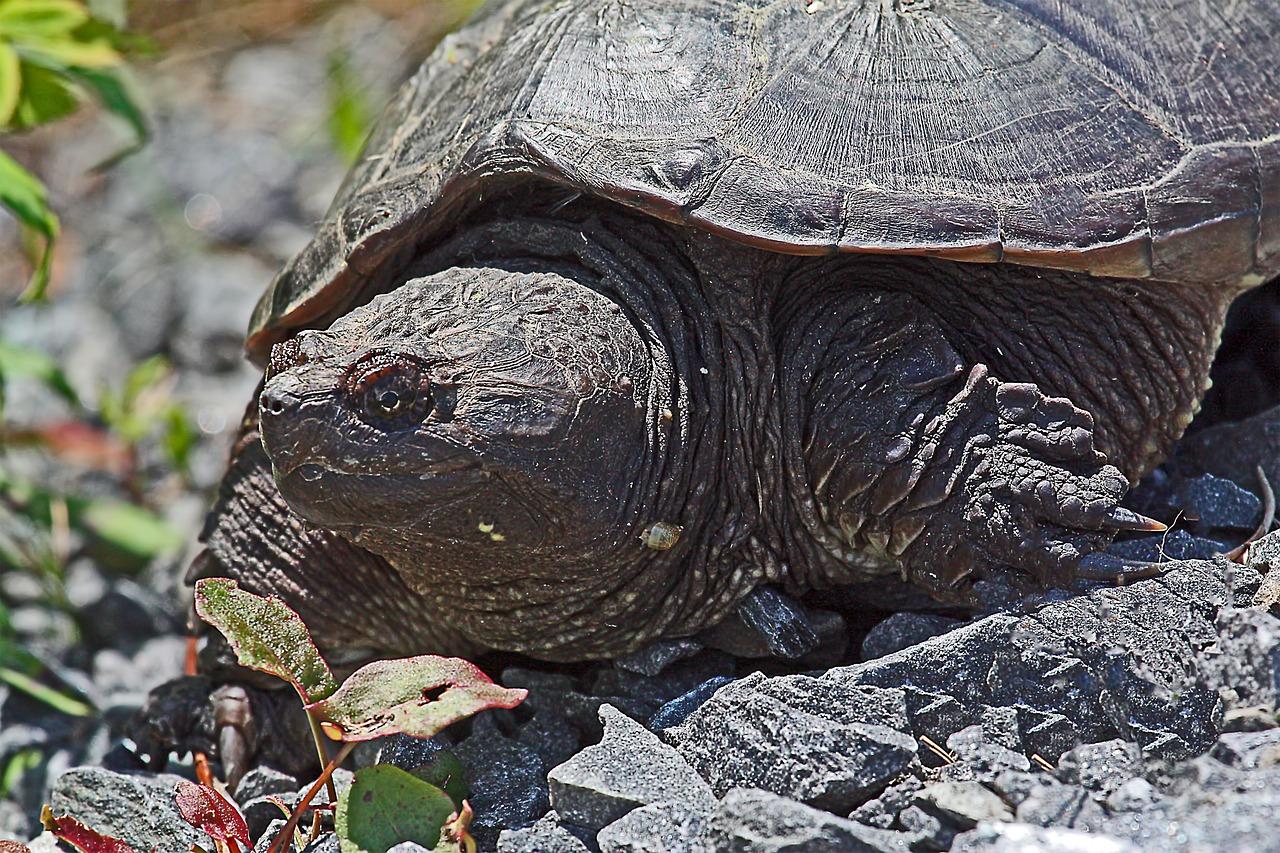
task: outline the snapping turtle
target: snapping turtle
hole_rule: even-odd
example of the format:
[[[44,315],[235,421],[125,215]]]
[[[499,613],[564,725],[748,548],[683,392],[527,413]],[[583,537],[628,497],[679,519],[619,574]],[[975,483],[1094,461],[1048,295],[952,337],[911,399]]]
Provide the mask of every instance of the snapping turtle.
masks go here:
[[[1118,505],[1129,483],[1159,462],[1196,412],[1228,305],[1280,269],[1280,6],[1267,2],[972,0],[869,0],[825,3],[568,0],[497,5],[440,47],[395,98],[312,241],[273,282],[252,320],[247,352],[266,368],[190,576],[228,576],[297,607],[330,657],[506,649],[558,661],[610,656],[715,624],[761,584],[797,592],[894,576],[962,602],[976,579],[1005,573],[1047,584],[1124,570],[1100,552],[1117,530],[1160,527]]]

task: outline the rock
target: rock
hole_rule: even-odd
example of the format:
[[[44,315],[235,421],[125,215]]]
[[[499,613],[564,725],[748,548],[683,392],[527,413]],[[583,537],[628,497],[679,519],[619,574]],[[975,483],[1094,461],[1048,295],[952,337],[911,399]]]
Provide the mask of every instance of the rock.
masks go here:
[[[1270,483],[1280,485],[1280,407],[1275,407],[1242,421],[1214,426],[1187,437],[1177,445],[1172,461],[1166,465],[1188,474],[1209,473],[1229,479],[1248,491],[1258,487],[1256,468],[1261,467]]]
[[[1266,612],[1255,608],[1221,608],[1216,615],[1215,627],[1218,636],[1216,645],[1196,656],[1199,681],[1220,691],[1225,688],[1231,691],[1230,707],[1257,707],[1276,708],[1280,698],[1280,629],[1280,621]]]
[[[834,720],[789,705],[782,696],[814,711],[817,697],[797,697],[793,688],[798,682],[752,676],[721,689],[682,724],[662,733],[720,796],[734,787],[758,788],[794,798],[811,805],[845,813],[876,794],[911,764],[916,754],[916,740],[887,726],[848,721],[850,708],[825,707]],[[893,719],[898,715],[879,700],[864,703]],[[837,690],[817,695],[877,696]]]
[[[687,638],[661,641],[652,644],[638,651],[614,660],[614,665],[619,668],[650,677],[658,675],[672,663],[695,654],[703,648],[702,644]]]
[[[1140,776],[1144,773],[1141,752],[1135,744],[1119,739],[1078,746],[1060,757],[1057,768],[1057,777],[1066,783],[1077,785],[1104,798],[1128,779]]]
[[[389,848],[386,853],[431,853],[431,851],[414,842],[408,841],[401,842]]]
[[[1213,757],[1227,765],[1241,769],[1250,770],[1262,768],[1274,768],[1280,765],[1280,729],[1273,728],[1265,731],[1253,732],[1227,733],[1220,736],[1210,752]]]
[[[961,620],[935,614],[906,612],[898,612],[876,624],[864,639],[861,648],[861,657],[865,660],[880,658],[928,639],[945,633],[963,624]]]
[[[497,848],[500,853],[590,853],[588,846],[579,838],[561,825],[554,811],[530,826],[516,830],[504,830],[498,837]]]
[[[565,820],[588,829],[599,830],[636,808],[652,803],[670,800],[686,804],[691,808],[711,804],[713,798],[710,790],[678,752],[610,705],[601,706],[600,716],[605,728],[603,740],[548,773],[552,805]]]
[[[872,828],[761,790],[736,788],[729,791],[708,819],[707,839],[712,849],[721,853],[861,853],[875,851],[892,851],[904,853],[908,850],[906,834]]]
[[[41,834],[27,843],[29,853],[63,853],[63,849],[60,845],[58,840],[53,834],[46,831]]]
[[[706,818],[711,805],[702,808],[680,802],[664,802],[647,805],[631,811],[599,832],[597,839],[602,853],[714,853],[706,837]]]
[[[1232,546],[1220,540],[1194,536],[1182,529],[1177,529],[1167,533],[1145,536],[1117,542],[1108,547],[1107,552],[1130,560],[1151,563],[1165,563],[1171,561],[1194,560],[1207,560],[1230,550]]]
[[[1093,831],[1105,822],[1106,814],[1100,805],[1084,790],[1078,787],[1060,784],[1050,784],[1036,786],[1016,808],[1016,818],[1020,822],[1046,827],[1057,827],[1076,828]]]
[[[1224,712],[1221,729],[1225,732],[1243,732],[1262,731],[1274,728],[1278,725],[1277,715],[1274,709],[1266,706],[1243,707],[1231,708]]]
[[[492,847],[503,828],[528,824],[545,814],[549,807],[545,768],[535,751],[522,743],[503,736],[494,728],[484,726],[477,720],[471,735],[450,749],[465,768],[470,801],[476,813],[470,831],[482,844]]]
[[[1106,805],[1109,811],[1113,813],[1132,811],[1145,811],[1163,800],[1163,796],[1145,778],[1134,778],[1126,781],[1117,786],[1106,799]]]
[[[138,850],[154,850],[160,853],[187,853],[194,843],[207,843],[205,835],[185,822],[178,813],[174,798],[175,789],[181,777],[166,774],[154,775],[126,775],[92,767],[79,767],[62,774],[52,789],[51,807],[56,815],[69,815],[98,831],[119,838]]]
[[[254,853],[268,853],[270,846],[275,839],[284,828],[286,821],[283,817],[277,817],[263,830],[262,834],[256,837],[255,842]],[[281,814],[277,809],[277,815]]]
[[[33,822],[30,818],[18,804],[9,800],[0,800],[0,840],[24,840],[30,837],[34,829]]]
[[[914,804],[961,830],[973,829],[980,821],[1007,821],[1012,819],[1013,811],[998,795],[977,782],[940,782],[928,786],[916,794]]]
[[[1274,531],[1251,543],[1246,551],[1245,563],[1256,568],[1265,573],[1270,570],[1280,571],[1280,530]]]
[[[1253,594],[1240,581],[1242,568],[1200,562],[1177,564],[1159,578],[1046,605],[1030,617],[999,613],[883,658],[828,671],[822,678],[850,685],[871,685],[904,690],[912,734],[941,739],[966,726],[981,722],[986,707],[1017,707],[1024,746],[1053,761],[1031,731],[1046,725],[1060,749],[1070,733],[1089,743],[1118,737],[1117,722],[1143,733],[1142,747],[1171,743],[1160,738],[1173,734],[1191,751],[1207,749],[1216,736],[1217,688],[1189,671],[1189,665],[1220,633],[1214,617],[1218,607],[1231,605],[1238,595]]]
[[[1251,531],[1257,527],[1262,515],[1262,501],[1251,491],[1242,488],[1232,481],[1209,474],[1182,481],[1175,494],[1178,508],[1182,509],[1185,517],[1192,519],[1198,530],[1224,529]]]
[[[715,676],[684,694],[666,703],[654,714],[649,723],[649,728],[657,732],[682,723],[685,719],[710,698],[721,687],[735,680],[728,676]]]
[[[955,763],[944,766],[939,771],[939,781],[971,781],[989,782],[1001,773],[1010,770],[1025,771],[1030,769],[1030,760],[1021,753],[987,740],[983,725],[972,725],[946,739],[946,748],[955,757]]]
[[[265,766],[258,766],[247,771],[240,781],[235,791],[235,801],[242,805],[253,799],[273,794],[284,794],[296,791],[299,787],[299,781],[292,776]]]
[[[319,835],[313,842],[309,844],[303,849],[302,853],[339,853],[340,849],[339,840],[334,832],[326,832]],[[411,843],[412,849],[423,850],[420,846]],[[403,845],[396,845],[397,848]]]
[[[900,814],[912,804],[915,794],[924,788],[924,782],[914,775],[906,774],[893,782],[882,791],[879,796],[862,804],[848,815],[849,819],[877,828],[888,829],[895,825]]]
[[[952,853],[1141,853],[1139,848],[1124,840],[1100,835],[1057,828],[1044,828],[1022,824],[984,824],[975,829],[956,837],[951,848]]]

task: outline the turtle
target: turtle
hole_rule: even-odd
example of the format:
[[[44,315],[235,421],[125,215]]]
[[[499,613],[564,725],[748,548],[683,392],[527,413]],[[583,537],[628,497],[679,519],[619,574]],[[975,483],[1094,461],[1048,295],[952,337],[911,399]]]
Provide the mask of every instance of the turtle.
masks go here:
[[[717,625],[764,588],[788,593],[905,581],[943,602],[969,602],[979,581],[999,577],[1041,588],[1131,571],[1104,550],[1118,531],[1162,529],[1121,504],[1127,489],[1162,460],[1198,410],[1229,305],[1280,270],[1280,5],[1268,2],[968,0],[559,0],[492,3],[439,45],[388,106],[310,243],[282,269],[256,307],[245,349],[265,377],[247,412],[188,580],[222,576],[293,605],[332,660],[421,652],[473,655],[495,650],[562,662],[608,658]]]

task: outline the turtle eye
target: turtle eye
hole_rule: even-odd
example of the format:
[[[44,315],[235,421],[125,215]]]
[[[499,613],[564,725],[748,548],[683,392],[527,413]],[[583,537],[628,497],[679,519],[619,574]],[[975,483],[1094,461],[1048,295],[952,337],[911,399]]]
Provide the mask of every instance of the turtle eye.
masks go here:
[[[356,381],[353,389],[355,398],[365,420],[375,425],[397,422],[422,421],[431,410],[433,405],[431,383],[415,363],[396,362],[376,365],[364,371]]]

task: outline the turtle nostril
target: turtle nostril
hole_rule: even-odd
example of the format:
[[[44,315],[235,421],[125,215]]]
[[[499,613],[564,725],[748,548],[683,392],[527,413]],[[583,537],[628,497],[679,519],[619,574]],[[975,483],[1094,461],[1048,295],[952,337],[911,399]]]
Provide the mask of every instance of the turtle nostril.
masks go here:
[[[282,416],[289,407],[289,401],[285,397],[292,397],[292,395],[281,394],[270,391],[264,391],[259,398],[259,402],[260,410],[264,413],[273,416]]]

